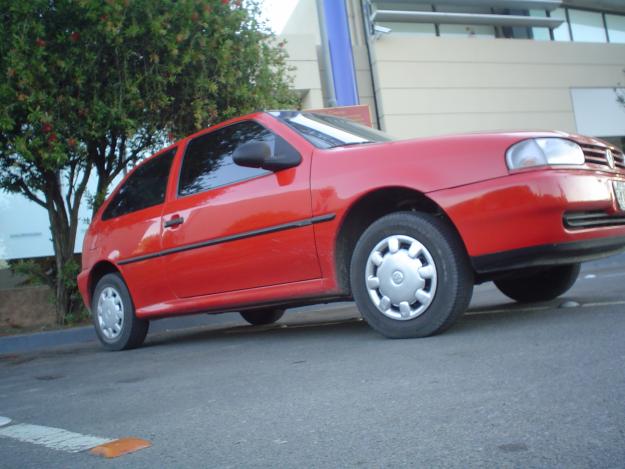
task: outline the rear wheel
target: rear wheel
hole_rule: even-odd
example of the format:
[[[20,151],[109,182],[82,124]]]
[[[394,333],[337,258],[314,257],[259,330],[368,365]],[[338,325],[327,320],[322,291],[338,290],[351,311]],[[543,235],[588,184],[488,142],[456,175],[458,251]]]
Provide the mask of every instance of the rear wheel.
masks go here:
[[[123,350],[138,347],[144,342],[149,326],[149,321],[140,319],[135,316],[134,306],[131,299],[129,291],[120,275],[113,273],[104,276],[97,282],[92,301],[92,317],[97,335],[103,346],[110,350]]]
[[[561,295],[570,289],[576,281],[580,271],[580,263],[550,267],[545,268],[538,271],[528,272],[514,276],[494,281],[498,289],[504,294],[515,301],[522,302],[548,301]]]
[[[264,325],[273,323],[277,321],[282,317],[284,313],[284,309],[272,309],[265,309],[245,311],[240,312],[241,316],[249,323],[253,325]]]
[[[459,239],[446,223],[428,214],[408,212],[399,212],[382,217],[365,230],[355,248],[351,263],[350,278],[353,297],[363,317],[372,328],[390,338],[424,337],[442,332],[448,328],[464,313],[471,299],[473,287],[473,279],[467,256]]]

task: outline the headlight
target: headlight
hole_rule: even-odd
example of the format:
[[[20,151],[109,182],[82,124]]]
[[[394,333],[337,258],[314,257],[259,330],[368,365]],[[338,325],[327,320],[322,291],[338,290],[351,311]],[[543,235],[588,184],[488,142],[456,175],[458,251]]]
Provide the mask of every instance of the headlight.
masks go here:
[[[583,150],[579,145],[572,141],[560,138],[537,138],[522,141],[509,148],[506,154],[507,165],[510,170],[519,169],[537,166],[556,165],[582,165],[585,161]]]

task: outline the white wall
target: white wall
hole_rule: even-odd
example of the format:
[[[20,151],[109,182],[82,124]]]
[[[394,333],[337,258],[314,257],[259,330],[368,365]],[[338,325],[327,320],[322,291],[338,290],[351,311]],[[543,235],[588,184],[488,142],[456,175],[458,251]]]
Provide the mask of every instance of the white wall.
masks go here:
[[[51,240],[50,224],[46,210],[19,194],[10,194],[0,191],[0,258],[5,260],[49,256],[53,256],[53,246]],[[79,224],[74,252],[81,252],[83,239],[88,227],[91,216],[91,210],[88,203],[88,198],[86,194],[82,201],[79,216]],[[88,194],[94,194],[96,189],[95,178],[91,177],[87,190]],[[118,184],[123,176],[118,176],[111,186],[111,190]]]

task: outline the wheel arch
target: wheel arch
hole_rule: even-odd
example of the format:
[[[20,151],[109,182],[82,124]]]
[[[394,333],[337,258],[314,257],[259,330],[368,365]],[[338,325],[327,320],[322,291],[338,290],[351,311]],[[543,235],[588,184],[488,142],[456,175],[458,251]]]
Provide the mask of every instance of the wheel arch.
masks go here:
[[[428,213],[439,218],[451,227],[460,241],[465,253],[468,256],[465,244],[457,228],[453,222],[441,207],[424,193],[414,189],[401,186],[389,186],[372,190],[355,199],[345,212],[341,220],[335,243],[335,260],[337,282],[341,292],[350,293],[350,283],[349,274],[352,255],[357,242],[363,232],[376,220],[391,213],[402,211],[412,211]]]
[[[123,279],[121,272],[116,265],[111,262],[107,260],[102,260],[98,262],[91,268],[88,280],[88,285],[89,303],[91,303],[96,286],[98,282],[103,276],[111,273],[115,273],[120,275]]]

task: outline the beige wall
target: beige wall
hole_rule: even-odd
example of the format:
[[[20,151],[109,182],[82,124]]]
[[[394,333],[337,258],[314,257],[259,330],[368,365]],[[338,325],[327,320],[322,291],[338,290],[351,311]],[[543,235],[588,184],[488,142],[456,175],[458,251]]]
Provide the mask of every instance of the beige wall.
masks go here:
[[[293,84],[294,89],[300,93],[302,97],[302,106],[304,109],[311,108],[319,108],[323,107],[323,96],[321,78],[321,74],[318,57],[318,48],[315,36],[311,34],[295,34],[291,35],[282,35],[281,38],[286,40],[286,49],[289,56],[288,64],[296,69],[293,74],[294,81]]]
[[[429,38],[390,34],[372,42],[376,86],[382,128],[399,137],[412,137],[478,131],[524,129],[558,129],[572,132],[577,131],[570,92],[571,87],[614,87],[624,80],[625,45],[548,42],[521,40],[433,37]]]

